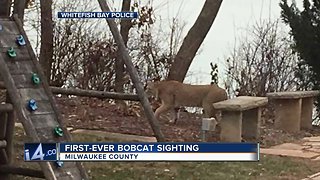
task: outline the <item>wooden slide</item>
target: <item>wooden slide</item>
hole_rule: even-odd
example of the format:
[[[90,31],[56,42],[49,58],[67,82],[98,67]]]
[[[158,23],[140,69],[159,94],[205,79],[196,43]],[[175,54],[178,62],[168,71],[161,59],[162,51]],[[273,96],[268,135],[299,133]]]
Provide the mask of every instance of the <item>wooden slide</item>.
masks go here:
[[[19,19],[15,17],[9,18],[0,18],[0,75],[3,80],[11,100],[15,112],[17,117],[23,125],[27,135],[34,142],[63,142],[72,140],[68,131],[62,126],[62,119],[52,95],[48,84],[37,59],[32,49],[29,41]],[[63,166],[60,167],[56,162],[39,162],[46,179],[69,180],[75,180],[88,179],[87,174],[81,163],[71,162],[64,162]]]

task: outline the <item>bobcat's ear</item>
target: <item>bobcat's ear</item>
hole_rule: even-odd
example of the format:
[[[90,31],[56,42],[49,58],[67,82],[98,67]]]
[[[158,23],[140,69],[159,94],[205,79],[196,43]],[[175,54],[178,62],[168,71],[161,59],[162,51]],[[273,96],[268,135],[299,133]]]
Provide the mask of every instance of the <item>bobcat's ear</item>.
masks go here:
[[[158,77],[153,78],[154,81],[160,81],[161,79],[162,78],[158,76]]]
[[[154,83],[156,83],[150,80],[147,80],[145,84],[145,85],[144,89],[148,91],[154,88]]]
[[[153,78],[149,78],[145,80],[147,81],[146,82],[147,84],[153,82],[155,80]]]
[[[147,79],[146,82],[146,87],[147,87],[153,84],[153,83],[154,82],[149,79]]]

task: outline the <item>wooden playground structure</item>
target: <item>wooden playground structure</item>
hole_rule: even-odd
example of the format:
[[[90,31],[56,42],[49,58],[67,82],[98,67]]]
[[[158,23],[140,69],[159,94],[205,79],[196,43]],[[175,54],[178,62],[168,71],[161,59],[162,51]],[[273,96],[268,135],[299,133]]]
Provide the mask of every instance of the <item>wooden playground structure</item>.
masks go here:
[[[19,119],[23,125],[26,132],[33,142],[57,142],[70,141],[71,137],[67,130],[62,126],[62,119],[54,101],[51,91],[44,77],[43,73],[30,45],[30,43],[24,31],[20,20],[16,16],[12,18],[8,17],[4,17],[0,19],[0,23],[2,27],[0,34],[1,43],[0,66],[1,76],[7,89],[8,95],[7,102],[3,106],[1,114],[2,119],[0,128],[2,133],[0,138],[2,139],[2,149],[0,154],[2,162],[1,163],[2,167],[0,168],[2,172],[1,179],[7,179],[9,173],[20,173],[16,167],[11,166],[13,149],[14,120],[13,108],[15,114]],[[64,163],[63,167],[59,167],[55,162],[40,162],[44,177],[48,179],[88,179],[86,172],[81,163],[68,162]],[[23,38],[23,44],[17,38],[20,34]],[[57,134],[57,131],[63,132],[63,134]],[[5,175],[3,171],[8,171]],[[39,172],[34,174],[39,176]]]
[[[7,98],[6,103],[0,105],[0,179],[9,179],[11,174],[15,174],[50,179],[54,180],[59,179],[65,180],[70,179],[88,179],[88,176],[81,162],[65,162],[62,166],[60,162],[39,162],[42,172],[25,168],[16,167],[12,165],[13,155],[13,138],[14,132],[15,116],[20,120],[27,134],[33,142],[63,142],[71,140],[71,136],[63,124],[63,121],[53,98],[52,92],[62,90],[58,88],[51,89],[47,81],[40,65],[34,53],[24,29],[21,20],[24,8],[25,0],[14,1],[14,8],[12,17],[10,14],[11,0],[0,0],[0,57],[0,75],[3,81],[0,85],[7,90]],[[119,97],[123,99],[134,100],[139,100],[144,108],[146,115],[158,141],[164,141],[164,137],[160,130],[158,121],[155,118],[147,98],[146,97],[142,85],[139,81],[138,75],[132,63],[116,25],[114,20],[107,20],[109,26],[122,54],[129,73],[139,95],[127,95],[112,93],[104,93],[94,92],[88,93],[94,96],[108,96],[111,98]],[[110,9],[105,1],[99,1],[101,8],[105,11],[110,11]],[[83,94],[82,90],[73,90],[75,94]]]

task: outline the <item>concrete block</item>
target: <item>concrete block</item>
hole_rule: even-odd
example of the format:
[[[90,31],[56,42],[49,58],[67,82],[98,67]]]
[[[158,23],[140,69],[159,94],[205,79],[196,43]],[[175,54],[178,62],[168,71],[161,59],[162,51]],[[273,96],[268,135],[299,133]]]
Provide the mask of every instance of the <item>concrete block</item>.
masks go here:
[[[261,115],[261,110],[258,106],[258,108],[251,109],[243,112],[242,123],[242,134],[244,138],[253,138],[257,139],[260,135],[260,131]]]
[[[279,149],[294,150],[303,150],[305,147],[301,145],[292,143],[286,143],[282,144],[271,147],[271,149]]]
[[[203,118],[202,121],[202,125],[201,130],[206,131],[214,131],[216,127],[217,123],[218,122],[214,119],[216,118]]]
[[[320,142],[320,136],[316,136],[312,137],[307,137],[303,138],[303,140],[308,141],[316,142]]]
[[[293,133],[294,132],[299,132],[300,130],[301,109],[302,100],[300,99],[275,99],[275,127],[282,130]]]
[[[319,154],[314,152],[310,152],[301,150],[296,150],[278,149],[267,149],[261,148],[260,151],[261,154],[277,155],[282,156],[296,157],[305,158],[310,158],[308,159],[314,158],[318,156],[319,156]]]
[[[239,97],[216,103],[213,104],[214,108],[218,110],[235,111],[242,111],[266,105],[268,103],[268,99],[266,97],[262,97],[244,96],[239,96]]]
[[[302,98],[301,116],[301,120],[300,125],[302,129],[311,129],[312,127],[312,118],[313,108],[313,104],[314,102],[313,97]]]
[[[242,123],[242,112],[236,111],[222,111],[221,131],[221,135],[220,133],[222,143],[223,142],[241,142]]]
[[[279,92],[267,93],[267,97],[269,98],[276,99],[297,99],[310,97],[314,97],[319,95],[319,91],[285,91],[283,92]]]

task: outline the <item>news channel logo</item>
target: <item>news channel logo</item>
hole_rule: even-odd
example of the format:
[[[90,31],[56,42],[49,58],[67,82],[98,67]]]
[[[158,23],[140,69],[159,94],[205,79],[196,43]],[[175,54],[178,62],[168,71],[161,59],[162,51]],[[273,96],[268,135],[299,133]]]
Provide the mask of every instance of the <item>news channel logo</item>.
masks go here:
[[[55,161],[57,158],[57,148],[56,143],[25,143],[24,150],[24,160],[27,161]]]

